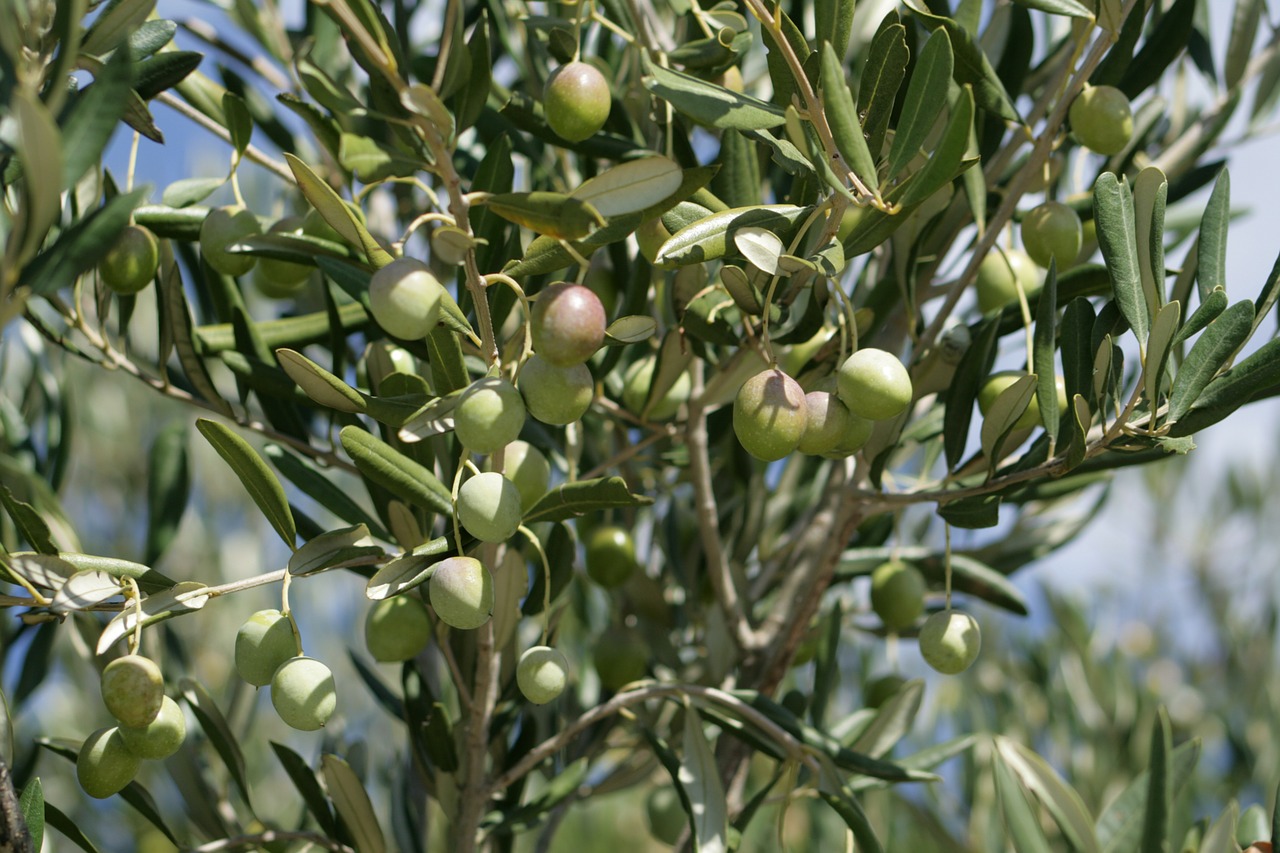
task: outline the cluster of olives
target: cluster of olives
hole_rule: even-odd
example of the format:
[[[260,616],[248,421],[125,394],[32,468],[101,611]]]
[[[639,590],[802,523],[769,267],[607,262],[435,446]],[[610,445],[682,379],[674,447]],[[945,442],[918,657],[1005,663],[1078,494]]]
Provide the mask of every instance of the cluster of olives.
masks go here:
[[[78,782],[84,791],[94,798],[106,798],[122,790],[136,776],[142,760],[162,760],[174,754],[185,740],[186,720],[177,702],[165,695],[163,677],[158,665],[150,659],[136,654],[129,654],[113,661],[104,668],[101,678],[101,692],[104,703],[119,725],[97,730],[85,740],[79,752],[76,764]]]
[[[914,626],[924,612],[927,587],[924,577],[916,567],[902,560],[890,560],[878,566],[871,574],[871,607],[888,630],[898,632]],[[968,668],[975,660],[980,650],[981,639],[979,625],[971,615],[948,609],[930,615],[919,629],[918,642],[922,657],[934,669],[945,674],[957,674]]]
[[[796,381],[776,367],[761,372],[745,382],[735,399],[733,417],[735,432],[741,444],[752,455],[764,461],[778,460],[797,450],[804,453],[834,457],[848,456],[858,451],[869,438],[875,422],[895,418],[908,407],[914,393],[908,370],[896,356],[881,349],[863,348],[850,355],[839,368],[836,375],[836,393],[818,390],[806,393]]]
[[[234,663],[239,676],[250,684],[260,687],[269,684],[272,704],[281,720],[291,727],[302,731],[314,731],[324,726],[333,714],[337,703],[336,689],[332,673],[324,663],[300,653],[292,616],[275,609],[265,609],[252,614],[237,631],[234,650]]]

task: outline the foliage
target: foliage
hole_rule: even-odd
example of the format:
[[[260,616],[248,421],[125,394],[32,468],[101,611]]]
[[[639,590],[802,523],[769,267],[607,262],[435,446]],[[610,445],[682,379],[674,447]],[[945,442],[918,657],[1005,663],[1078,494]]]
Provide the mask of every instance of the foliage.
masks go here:
[[[613,792],[672,785],[687,819],[675,842],[712,852],[763,844],[761,813],[805,797],[804,812],[869,852],[916,807],[895,785],[944,782],[933,770],[961,754],[974,815],[994,793],[1006,833],[969,833],[992,849],[1161,849],[1186,829],[1172,817],[1196,747],[1174,744],[1167,716],[1153,711],[1125,731],[1149,739],[1148,770],[1121,792],[1069,787],[1037,751],[1054,745],[1031,731],[980,739],[981,714],[957,715],[955,738],[907,749],[926,686],[909,680],[877,706],[851,707],[841,668],[889,634],[909,639],[956,598],[1026,615],[1029,606],[1008,576],[1069,541],[1082,527],[1062,510],[1113,470],[1191,451],[1193,434],[1280,390],[1277,341],[1251,345],[1280,292],[1280,272],[1231,303],[1224,281],[1231,181],[1220,154],[1233,117],[1253,133],[1271,116],[1280,75],[1280,37],[1259,34],[1265,3],[1237,0],[1225,54],[1209,49],[1206,3],[1060,0],[765,3],[436,4],[327,0],[287,23],[272,4],[232,3],[235,38],[202,20],[166,21],[152,0],[5,1],[0,39],[0,324],[3,340],[0,566],[6,582],[5,700],[21,728],[60,664],[84,675],[127,653],[154,657],[195,725],[169,766],[173,788],[125,784],[119,797],[168,843],[212,849],[307,842],[338,850],[510,849],[550,841],[567,814]],[[45,729],[16,739],[6,717],[4,750],[32,836],[50,826],[85,850],[97,849],[64,779],[92,725],[67,742]],[[1048,200],[1083,218],[1081,256],[1013,284],[1009,303],[981,313],[973,288],[983,261],[1007,249],[1013,224]],[[355,589],[370,603],[402,595],[430,605],[431,639],[402,665],[376,664],[355,640],[348,661],[313,659]],[[309,731],[301,753],[246,721],[252,690],[203,658],[216,642],[227,660],[255,589],[271,586],[288,628],[256,662],[284,721]],[[218,134],[231,149],[228,176],[191,176],[155,192],[134,182],[165,137],[155,102]],[[143,548],[101,535],[68,502],[94,503],[66,486],[74,465],[146,443],[145,475],[122,485],[113,525],[146,524]],[[167,404],[163,429],[138,418],[129,437],[75,433],[76,361]],[[926,604],[889,630],[869,608],[863,578],[892,558],[916,567],[927,585]],[[216,539],[259,528],[284,544],[254,546],[271,568],[233,571],[192,558],[181,531],[198,514]],[[638,567],[607,592],[575,570],[581,542],[606,523],[632,533]],[[1106,85],[1132,102],[1132,132],[1085,147],[1067,122],[1094,120],[1072,103]],[[539,100],[556,66],[594,66],[584,116],[548,116]],[[545,645],[555,668],[536,688],[516,684],[520,656]],[[122,122],[135,134],[124,178],[102,168],[103,154]],[[403,724],[392,739],[354,726],[362,700]],[[1201,837],[1199,850],[1235,850],[1231,812]],[[138,225],[160,238],[123,266],[119,239]],[[979,394],[998,365],[1020,374],[973,416]],[[297,794],[269,804],[260,794],[272,772]],[[996,529],[954,550],[951,528]],[[226,481],[236,517],[209,511]],[[1064,736],[1103,748],[1103,732],[1084,728]],[[1007,722],[1015,694],[1001,688],[992,699]],[[1173,80],[1193,73],[1205,82],[1203,98]],[[134,774],[106,767],[99,793]],[[569,396],[590,387],[586,413]]]

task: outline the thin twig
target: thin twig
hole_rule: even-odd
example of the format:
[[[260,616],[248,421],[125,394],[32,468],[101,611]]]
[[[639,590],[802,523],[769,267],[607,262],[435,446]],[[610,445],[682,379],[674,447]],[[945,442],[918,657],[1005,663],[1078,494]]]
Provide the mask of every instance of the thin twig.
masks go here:
[[[326,849],[340,853],[355,853],[354,849],[318,833],[303,831],[285,831],[269,830],[258,834],[236,836],[210,842],[190,849],[190,853],[214,853],[222,851],[250,848],[261,848],[263,845],[288,841],[305,841]]]
[[[197,110],[170,92],[163,92],[156,96],[157,100],[200,125],[229,144],[231,140],[229,132],[215,121]],[[297,181],[287,164],[276,160],[250,143],[245,149],[244,156],[274,173],[292,185]]]

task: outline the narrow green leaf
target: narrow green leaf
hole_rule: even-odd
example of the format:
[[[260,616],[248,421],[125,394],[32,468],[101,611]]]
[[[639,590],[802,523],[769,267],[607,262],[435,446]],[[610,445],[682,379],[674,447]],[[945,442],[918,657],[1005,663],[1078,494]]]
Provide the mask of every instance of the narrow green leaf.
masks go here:
[[[992,318],[983,321],[973,333],[971,344],[961,359],[946,395],[943,436],[945,457],[949,468],[953,470],[962,460],[978,393],[994,362],[998,337],[998,322]]]
[[[382,853],[386,849],[383,835],[378,823],[369,797],[358,777],[348,763],[335,755],[326,753],[321,758],[321,771],[328,791],[337,813],[351,834],[355,849],[364,853]]]
[[[227,90],[223,95],[221,106],[233,147],[238,157],[243,155],[250,143],[253,129],[253,119],[243,98]]]
[[[753,130],[767,129],[784,124],[784,111],[775,105],[680,72],[659,66],[651,61],[646,53],[642,56],[645,88],[656,96],[666,101],[679,111],[698,121],[720,129]]]
[[[887,17],[872,41],[859,84],[858,103],[869,150],[873,158],[879,158],[899,89],[905,76],[910,54],[905,39],[906,28],[893,17]]]
[[[375,183],[393,177],[410,177],[425,166],[422,159],[400,150],[395,147],[364,136],[344,131],[339,138],[338,159],[343,168],[354,173],[362,183]]]
[[[1174,340],[1174,346],[1178,345],[1204,329],[1221,315],[1228,305],[1228,299],[1223,289],[1215,289],[1202,299],[1202,303],[1180,328]],[[1255,313],[1255,322],[1257,317]]]
[[[18,500],[6,485],[0,483],[0,502],[12,520],[20,536],[34,549],[41,554],[56,555],[59,551],[53,541],[50,529],[38,511],[28,503]]]
[[[177,29],[176,22],[169,20],[147,20],[129,35],[127,43],[129,54],[140,59],[154,54],[166,46],[172,41]],[[117,50],[112,54],[112,61],[120,56],[123,51]]]
[[[1216,288],[1226,288],[1226,253],[1227,235],[1230,216],[1230,173],[1224,168],[1216,180],[1202,217],[1199,231],[1197,283],[1202,301]]]
[[[1240,845],[1236,843],[1236,835],[1239,818],[1239,805],[1233,798],[1205,833],[1198,849],[1198,853],[1240,853]]]
[[[179,50],[162,53],[135,63],[133,69],[134,89],[143,101],[149,100],[179,84],[198,68],[203,59],[203,55],[197,52]]]
[[[905,165],[919,153],[921,147],[945,105],[948,85],[953,73],[954,59],[951,41],[946,29],[939,27],[933,31],[917,60],[908,84],[894,138],[888,157],[887,176],[895,178]]]
[[[543,235],[566,240],[581,240],[597,228],[605,226],[607,222],[598,210],[591,204],[576,197],[554,192],[538,191],[495,194],[485,199],[485,205],[503,218]]]
[[[851,91],[846,83],[842,65],[831,43],[824,41],[821,48],[821,68],[820,89],[827,117],[836,146],[855,173],[867,188],[874,190],[878,188],[878,179],[875,160],[869,148],[859,120]]]
[[[204,732],[229,771],[232,779],[246,802],[253,802],[247,780],[243,753],[226,719],[206,689],[198,681],[184,676],[179,685],[180,691]]]
[[[991,114],[1012,122],[1022,122],[1017,109],[982,47],[971,33],[952,19],[934,14],[921,7],[918,2],[904,2],[930,29],[944,28],[950,38],[955,57],[954,76],[956,83],[972,85],[977,106]]]
[[[1133,189],[1137,246],[1141,279],[1149,314],[1153,318],[1164,302],[1165,274],[1163,236],[1165,211],[1168,187],[1164,174],[1158,167],[1148,166],[1141,171],[1135,180]]]
[[[368,398],[339,378],[296,351],[282,347],[274,352],[284,372],[316,403],[327,408],[346,413],[362,413],[368,409]]]
[[[368,564],[371,559],[385,557],[385,551],[373,543],[368,530],[362,523],[351,527],[326,532],[311,539],[295,551],[288,563],[289,574],[301,576],[333,568]]]
[[[1085,853],[1095,853],[1099,850],[1093,827],[1093,819],[1079,794],[1064,782],[1056,772],[1043,758],[1017,742],[1005,737],[996,737],[997,752],[1025,789],[1036,797],[1050,813],[1073,849]]]
[[[382,600],[407,591],[428,581],[433,573],[435,564],[440,561],[440,556],[449,550],[452,546],[447,538],[439,537],[427,543],[436,547],[440,554],[416,554],[422,547],[415,549],[415,553],[406,554],[390,561],[376,571],[366,584],[366,597],[373,601]]]
[[[37,852],[42,850],[45,824],[45,805],[42,784],[39,777],[35,777],[26,785],[21,794],[20,801],[20,806],[22,817],[26,825],[26,830],[30,843],[30,849]],[[21,827],[15,827],[11,829],[21,836]],[[7,768],[4,775],[8,775]]]
[[[1037,377],[1036,395],[1041,419],[1052,446],[1056,446],[1059,433],[1061,414],[1058,407],[1057,374],[1055,359],[1058,338],[1057,319],[1057,273],[1056,258],[1051,260],[1037,306],[1033,338],[1033,369]]]
[[[313,770],[303,758],[287,746],[271,741],[271,747],[308,809],[324,832],[331,837],[336,837],[338,833],[338,826],[328,800]]]
[[[287,152],[284,156],[293,173],[300,190],[327,223],[352,245],[362,247],[369,262],[375,267],[384,266],[392,260],[391,255],[377,243],[365,226],[335,191],[302,161]]]
[[[1074,0],[1013,0],[1016,4],[1031,9],[1045,12],[1051,14],[1088,19],[1093,17],[1093,13],[1087,8]]]
[[[156,5],[156,0],[120,0],[120,2],[110,3],[95,20],[86,33],[81,44],[81,51],[92,56],[102,56],[113,50],[123,42],[150,16]]]
[[[841,776],[832,766],[831,760],[825,756],[818,756],[821,769],[819,780],[819,792],[822,797],[838,814],[852,833],[860,851],[867,853],[883,853],[884,849],[876,835],[869,819],[858,800],[841,780]]]
[[[221,396],[213,382],[195,344],[191,314],[183,287],[179,265],[175,262],[171,250],[167,244],[162,244],[161,253],[159,300],[161,304],[162,328],[172,335],[172,342],[187,379],[201,397],[219,411],[230,418],[234,414],[230,406]]]
[[[93,82],[75,96],[60,123],[64,143],[63,188],[73,187],[89,170],[100,162],[107,144],[125,112],[132,86],[132,67],[129,49],[121,48],[107,62],[98,69]]]
[[[1000,495],[980,495],[943,502],[939,502],[937,511],[939,516],[954,527],[969,529],[991,528],[998,524],[1001,499]]]
[[[283,487],[267,465],[248,443],[229,428],[215,421],[200,418],[196,424],[198,430],[232,469],[273,528],[281,537],[291,550],[296,550],[297,533],[295,523]]]
[[[1218,422],[1249,401],[1264,395],[1274,395],[1280,388],[1280,339],[1272,339],[1247,358],[1214,380],[1206,387],[1190,410],[1170,431],[1173,437],[1185,436]]]
[[[453,513],[451,492],[432,472],[380,439],[357,426],[346,426],[340,433],[341,443],[363,475],[372,482],[384,488],[411,505],[449,516]]]
[[[1181,317],[1181,304],[1174,300],[1162,307],[1155,318],[1144,359],[1144,370],[1145,394],[1153,408],[1157,405],[1168,358],[1172,350],[1173,339],[1177,332]]]
[[[165,551],[176,535],[190,495],[191,484],[187,450],[186,427],[180,421],[165,427],[156,437],[151,446],[148,463],[147,505],[148,509],[146,543],[144,561],[148,564],[154,563]]]
[[[961,173],[977,162],[976,158],[966,158],[973,129],[974,105],[971,87],[966,85],[961,90],[952,107],[948,122],[936,147],[920,170],[907,185],[901,200],[903,211],[899,214],[904,216],[916,206],[926,201],[952,182]]]
[[[1150,754],[1149,780],[1140,849],[1140,853],[1167,853],[1170,849],[1170,826],[1173,815],[1173,776],[1170,770],[1170,754],[1172,750],[1172,739],[1170,723],[1166,709],[1162,706],[1158,711],[1152,730]]]
[[[473,29],[467,44],[470,65],[469,82],[456,97],[455,116],[457,129],[459,133],[474,125],[482,114],[492,86],[492,73],[493,59],[490,46],[488,11],[483,10],[479,21]]]
[[[1190,410],[1206,387],[1249,336],[1254,318],[1252,301],[1242,300],[1232,305],[1207,327],[1192,347],[1175,378],[1169,400],[1168,423],[1175,422]]]
[[[1051,848],[1028,797],[1028,792],[1020,784],[1004,760],[1001,753],[997,751],[993,757],[993,770],[997,794],[1004,817],[1005,827],[1018,851],[1029,853],[1050,853]]]
[[[1084,297],[1075,297],[1067,306],[1062,318],[1059,334],[1059,343],[1066,391],[1069,400],[1079,393],[1087,400],[1092,399],[1093,389],[1093,368],[1094,354],[1091,348],[1091,333],[1096,317],[1092,304]]]
[[[678,781],[689,801],[692,811],[693,839],[697,853],[722,853],[727,850],[727,807],[718,766],[697,714],[687,712],[684,717],[683,756],[678,777]]]
[[[1132,780],[1099,817],[1096,826],[1097,836],[1103,853],[1130,853],[1139,847],[1150,782],[1150,772],[1145,770],[1139,776]],[[1178,746],[1170,755],[1169,772],[1173,780],[1175,798],[1179,796],[1191,778],[1201,753],[1201,743],[1197,738]]]
[[[1133,197],[1127,182],[1118,179],[1113,173],[1107,172],[1100,176],[1094,186],[1094,211],[1098,241],[1110,276],[1118,307],[1137,337],[1140,345],[1145,346],[1149,331],[1150,311],[1143,288],[1138,255]]]
[[[1177,0],[1160,17],[1154,28],[1147,33],[1142,47],[1125,68],[1123,76],[1117,85],[1130,99],[1134,99],[1157,83],[1174,60],[1183,55],[1194,31],[1197,0]]]
[[[11,114],[17,123],[17,157],[22,166],[22,182],[25,204],[20,206],[15,231],[21,235],[18,257],[19,267],[34,255],[50,230],[61,219],[61,190],[64,171],[62,139],[57,126],[44,103],[24,87],[12,92]]]
[[[1036,392],[1037,382],[1037,375],[1033,373],[1021,376],[1001,392],[983,418],[980,434],[982,451],[992,469],[1000,458],[1001,445],[1010,433],[1014,431],[1016,423],[1027,409]]]
[[[701,263],[723,257],[730,244],[731,232],[742,227],[758,227],[772,230],[780,236],[787,236],[798,221],[810,212],[811,208],[785,204],[777,204],[741,209],[733,209],[711,214],[675,232],[659,249],[657,259],[659,264],[672,263],[682,265]]]
[[[438,326],[428,335],[426,342],[430,355],[433,389],[442,395],[462,389],[470,384],[470,378],[464,363],[458,336],[452,331],[442,326]]]
[[[347,491],[328,479],[326,475],[306,460],[278,445],[268,444],[264,449],[264,454],[288,481],[337,517],[353,525],[364,525],[377,538],[389,541],[390,537],[385,530],[368,512],[352,499]]]
[[[641,495],[631,493],[622,477],[613,476],[562,484],[548,491],[527,513],[524,520],[526,524],[545,521],[560,521],[603,509],[650,505],[654,499]]]
[[[908,734],[919,710],[923,698],[925,683],[920,678],[909,681],[892,697],[881,706],[871,724],[850,746],[852,750],[877,758],[887,755],[900,740]]]

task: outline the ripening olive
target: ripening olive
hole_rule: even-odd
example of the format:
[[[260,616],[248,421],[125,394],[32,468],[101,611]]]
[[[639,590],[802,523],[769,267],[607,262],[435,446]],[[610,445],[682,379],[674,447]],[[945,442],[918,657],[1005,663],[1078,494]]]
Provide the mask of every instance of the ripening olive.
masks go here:
[[[240,627],[236,636],[234,650],[234,659],[236,670],[242,679],[255,686],[268,685],[279,665],[299,654],[291,618],[274,609],[265,609],[252,614]]]
[[[783,458],[797,448],[805,431],[807,422],[807,409],[804,391],[796,381],[777,368],[760,372],[745,382],[736,396],[733,411],[734,431],[743,447],[753,456],[764,461],[771,461]]]
[[[134,727],[146,726],[154,720],[159,712],[164,698],[164,680],[159,666],[148,658],[133,653],[114,660],[105,667],[101,676],[101,693],[108,711],[123,725]]]
[[[567,682],[568,664],[563,654],[557,650],[547,646],[536,646],[527,650],[521,655],[517,668],[517,685],[522,694],[533,704],[544,704],[557,698],[564,690]]]
[[[494,604],[493,580],[488,570],[476,559],[469,557],[451,557],[437,564],[428,586],[429,600],[438,617],[449,626],[461,629],[473,629],[482,626],[491,616]]]

